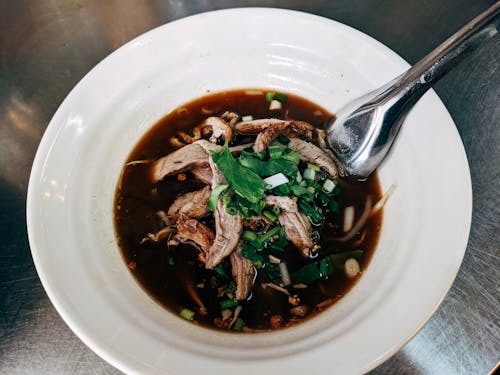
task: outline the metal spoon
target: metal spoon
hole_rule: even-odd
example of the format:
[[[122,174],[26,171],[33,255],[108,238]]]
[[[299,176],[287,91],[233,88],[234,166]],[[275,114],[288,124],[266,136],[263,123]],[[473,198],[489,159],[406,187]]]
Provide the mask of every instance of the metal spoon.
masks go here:
[[[345,174],[364,180],[381,164],[391,147],[405,118],[414,105],[431,86],[473,51],[498,33],[499,25],[500,1],[474,19],[404,73],[381,87],[350,102],[338,111],[335,118],[325,126],[328,142]]]

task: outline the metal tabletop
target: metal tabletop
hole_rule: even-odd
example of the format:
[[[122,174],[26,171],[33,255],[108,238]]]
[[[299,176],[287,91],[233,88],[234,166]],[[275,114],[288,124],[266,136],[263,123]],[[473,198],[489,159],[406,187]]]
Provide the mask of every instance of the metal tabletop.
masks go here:
[[[120,373],[87,348],[62,321],[45,294],[33,265],[26,232],[25,209],[28,178],[35,151],[45,129],[60,103],[78,81],[104,57],[131,39],[157,26],[188,15],[221,8],[244,6],[280,7],[313,13],[345,23],[377,39],[413,63],[494,2],[486,0],[301,0],[265,1],[203,0],[196,1],[162,0],[0,0],[0,374],[116,374]],[[373,371],[374,374],[486,374],[495,367],[500,357],[499,303],[500,257],[500,100],[500,40],[498,36],[446,77],[435,88],[454,119],[466,150],[472,176],[474,209],[470,237],[465,258],[451,290],[429,323],[397,354]]]

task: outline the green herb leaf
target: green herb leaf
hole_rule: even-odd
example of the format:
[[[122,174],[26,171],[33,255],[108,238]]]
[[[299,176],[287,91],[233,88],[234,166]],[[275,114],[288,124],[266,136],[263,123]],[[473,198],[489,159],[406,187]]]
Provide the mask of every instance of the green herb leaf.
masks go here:
[[[239,303],[236,299],[232,298],[234,299],[230,299],[222,301],[221,300],[220,306],[221,304],[221,309],[228,309],[233,308],[239,305]]]
[[[242,153],[238,160],[241,165],[251,170],[259,175],[259,176],[266,177],[274,175],[278,173],[282,173],[287,176],[295,176],[298,170],[296,165],[292,162],[288,160],[282,159],[271,159],[266,161],[260,160],[252,155],[251,153]]]
[[[257,203],[263,195],[266,187],[266,185],[260,177],[250,169],[246,168],[236,161],[231,154],[227,141],[223,148],[217,152],[212,152],[212,159],[220,169],[230,186],[234,189],[235,193],[251,202]]]

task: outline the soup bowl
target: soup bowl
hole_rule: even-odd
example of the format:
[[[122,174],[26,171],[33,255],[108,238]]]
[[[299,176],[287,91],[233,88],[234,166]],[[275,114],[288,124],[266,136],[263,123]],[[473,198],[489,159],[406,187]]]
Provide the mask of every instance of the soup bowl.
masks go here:
[[[28,233],[34,261],[42,283],[58,312],[75,333],[96,353],[119,369],[128,373],[150,373],[217,374],[235,371],[241,374],[266,373],[358,373],[370,370],[399,350],[427,321],[445,296],[458,270],[466,247],[471,215],[471,192],[469,170],[461,141],[451,118],[435,93],[428,92],[411,112],[389,157],[378,171],[383,192],[394,183],[396,187],[385,208],[379,243],[369,266],[353,289],[330,309],[300,325],[275,332],[256,334],[231,334],[208,329],[183,320],[160,306],[141,288],[127,268],[117,244],[113,223],[113,200],[123,163],[140,138],[162,117],[181,104],[211,92],[240,88],[266,88],[300,95],[333,112],[348,101],[388,81],[408,68],[408,64],[385,46],[358,31],[328,19],[297,12],[274,9],[246,8],[205,13],[176,21],[153,30],[133,40],[107,57],[82,79],[62,103],[47,128],[36,155],[30,179],[27,209]]]

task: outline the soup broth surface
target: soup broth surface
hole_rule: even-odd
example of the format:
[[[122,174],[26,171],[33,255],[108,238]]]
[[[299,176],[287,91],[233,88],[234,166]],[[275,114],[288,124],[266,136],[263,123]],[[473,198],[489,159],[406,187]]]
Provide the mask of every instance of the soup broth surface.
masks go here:
[[[242,116],[251,115],[254,119],[265,118],[292,119],[305,121],[319,128],[333,116],[330,112],[303,98],[287,93],[280,110],[270,110],[265,90],[247,90],[243,89],[211,94],[185,104],[169,113],[154,125],[139,141],[131,153],[123,169],[120,182],[116,191],[114,217],[116,234],[124,261],[137,281],[150,296],[172,313],[177,314],[186,309],[193,312],[192,323],[218,329],[228,329],[226,324],[221,323],[222,315],[221,298],[221,290],[231,282],[231,265],[227,257],[217,270],[208,270],[200,260],[200,251],[197,247],[187,244],[168,246],[166,239],[157,242],[145,239],[148,234],[157,232],[165,225],[158,213],[166,211],[178,196],[206,186],[186,172],[183,176],[172,175],[157,183],[152,183],[149,178],[150,160],[155,160],[177,149],[168,142],[179,131],[187,132],[209,116],[218,116],[227,111],[232,111]],[[358,276],[350,279],[343,270],[335,270],[332,275],[303,287],[289,286],[285,288],[290,295],[263,285],[267,282],[258,269],[251,294],[247,300],[239,302],[241,309],[238,316],[244,323],[243,332],[258,332],[290,326],[306,320],[326,310],[347,293],[360,278],[375,250],[381,226],[382,212],[373,214],[360,232],[350,240],[345,242],[337,241],[343,234],[344,208],[354,206],[355,222],[364,209],[367,196],[375,202],[382,196],[376,172],[367,180],[362,182],[345,179],[335,181],[340,191],[336,197],[339,207],[338,213],[328,215],[326,221],[322,226],[313,228],[319,238],[320,250],[310,258],[305,258],[291,243],[285,250],[286,254],[275,254],[285,259],[290,274],[309,263],[331,254],[355,250],[364,250],[358,260],[361,270]],[[305,306],[306,316],[298,316],[290,312],[296,305]],[[233,144],[245,143],[256,138],[237,135]],[[213,218],[209,217],[200,220],[210,228],[214,228]],[[207,311],[200,314],[200,303],[193,299],[193,290]]]

